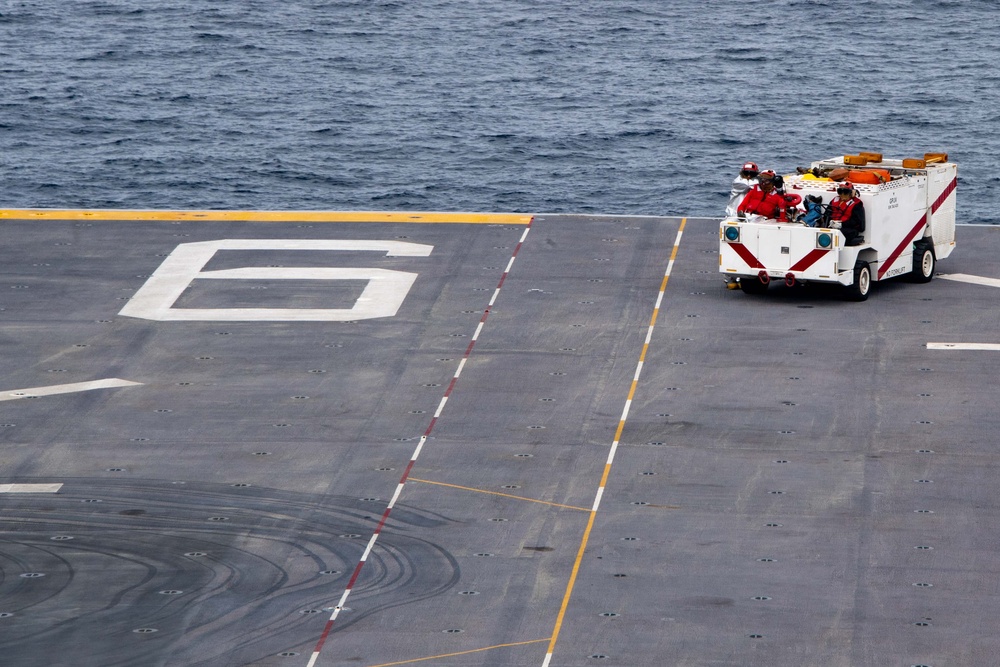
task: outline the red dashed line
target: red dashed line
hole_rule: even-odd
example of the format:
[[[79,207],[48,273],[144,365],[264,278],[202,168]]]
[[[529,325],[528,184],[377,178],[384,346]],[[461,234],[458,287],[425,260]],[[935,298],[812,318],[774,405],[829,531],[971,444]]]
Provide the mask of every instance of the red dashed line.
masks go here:
[[[357,564],[341,597],[318,640],[307,666],[314,667],[339,614],[342,610],[361,572],[363,567],[403,489],[413,467],[424,445],[431,433],[447,402],[476,343],[491,310],[521,248],[531,229],[533,217],[526,226],[522,235],[515,247],[510,260],[499,280],[496,288],[454,375],[444,393],[437,409],[424,433],[421,437],[401,478],[393,495],[371,537],[361,558]]]

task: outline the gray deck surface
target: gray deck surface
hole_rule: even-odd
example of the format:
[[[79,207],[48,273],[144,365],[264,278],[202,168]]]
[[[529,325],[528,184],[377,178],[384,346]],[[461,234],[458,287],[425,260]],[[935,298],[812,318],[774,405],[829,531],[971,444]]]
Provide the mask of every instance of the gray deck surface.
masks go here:
[[[118,377],[140,384],[0,402],[0,484],[63,483],[58,493],[0,493],[0,661],[5,667],[203,665],[305,666],[456,371],[525,226],[461,224],[44,221],[0,221],[0,392]],[[997,501],[1000,350],[928,350],[927,342],[1000,343],[1000,289],[937,278],[928,284],[879,283],[866,303],[847,302],[829,287],[775,288],[761,298],[726,290],[718,271],[718,222],[687,219],[625,426],[554,649],[551,666],[995,666],[1000,654],[1000,514]],[[545,657],[637,365],[681,219],[550,216],[536,217],[459,377],[315,664],[323,667],[356,665],[539,666]],[[352,322],[159,322],[121,316],[119,310],[179,243],[243,238],[401,240],[435,246],[429,257],[388,257],[372,252],[232,251],[218,254],[209,269],[251,266],[368,266],[419,273],[397,316]],[[348,281],[198,281],[176,305],[191,308],[350,308],[360,289]],[[960,227],[957,250],[938,270],[1000,279],[1000,227]]]

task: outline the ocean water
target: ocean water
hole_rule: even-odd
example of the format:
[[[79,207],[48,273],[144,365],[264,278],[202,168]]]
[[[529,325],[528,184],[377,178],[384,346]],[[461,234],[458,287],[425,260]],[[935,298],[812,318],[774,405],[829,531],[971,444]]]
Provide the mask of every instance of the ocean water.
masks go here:
[[[720,0],[283,0],[184,0],[3,0],[0,4],[0,207],[56,207],[484,211],[720,215],[730,182],[745,159],[783,173],[816,159],[871,149],[897,158],[944,150],[959,164],[958,221],[1000,224],[1000,57],[1000,7],[992,0],[883,0],[867,3],[815,0],[765,0],[751,4]]]

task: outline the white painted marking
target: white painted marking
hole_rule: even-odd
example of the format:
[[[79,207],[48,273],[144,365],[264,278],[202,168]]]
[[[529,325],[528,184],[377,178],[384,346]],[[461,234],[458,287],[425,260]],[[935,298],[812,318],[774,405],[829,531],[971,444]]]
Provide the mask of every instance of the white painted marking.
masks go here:
[[[308,663],[307,662],[307,667],[314,667],[319,656],[319,652],[318,651],[313,653]]]
[[[548,667],[551,660],[553,654],[551,653],[547,653],[542,664],[542,667]]]
[[[1000,287],[1000,279],[990,278],[977,276],[966,274],[938,274],[938,277],[942,279],[986,286]]]
[[[510,271],[513,265],[516,258],[515,257],[511,257],[506,268],[503,275],[507,275]]]
[[[404,484],[398,484],[396,489],[386,509],[392,509],[397,501],[404,487]]]
[[[421,436],[421,439],[414,451],[411,457],[411,461],[416,461],[426,441],[426,436]]]
[[[614,440],[612,444],[611,448],[610,448],[608,457],[606,462],[607,466],[612,464],[619,444],[619,440]]]
[[[638,381],[638,378],[639,379],[644,362],[640,360],[638,363],[633,379],[633,381]]]
[[[369,542],[361,558],[361,562],[365,562],[367,559],[378,537],[379,533],[374,533],[371,537]]]
[[[47,484],[0,484],[0,493],[57,493],[63,485],[62,483],[51,483]]]
[[[595,500],[592,507],[592,512],[597,512],[604,492],[604,487],[599,487],[598,491],[596,495]]]
[[[941,350],[979,350],[1000,351],[1000,344],[992,343],[936,343],[930,342],[926,344],[926,349]]]
[[[631,399],[626,400],[620,421],[624,422],[627,420],[631,405]]]
[[[482,330],[484,325],[484,321],[480,321],[479,325],[477,327],[471,340],[476,341],[477,341],[480,334]]]
[[[438,407],[433,416],[435,418],[439,418],[448,400],[448,396],[443,396],[440,402]]]
[[[214,241],[179,244],[119,313],[126,316],[157,321],[345,321],[394,316],[416,279],[417,273],[375,268],[277,267],[250,267],[211,271],[202,270],[219,250],[285,250],[380,251],[389,256],[429,256],[434,246],[398,241],[359,240],[274,239],[265,240],[226,239]],[[351,308],[329,309],[262,308],[174,308],[173,304],[195,279],[246,280],[346,280],[367,281],[362,293]]]
[[[458,378],[462,371],[467,360],[464,356],[461,360],[453,377]]]
[[[98,389],[133,386],[139,386],[141,383],[114,378],[105,379],[85,382],[55,385],[12,390],[7,392],[0,393],[0,401],[7,401],[27,398],[79,392]]]

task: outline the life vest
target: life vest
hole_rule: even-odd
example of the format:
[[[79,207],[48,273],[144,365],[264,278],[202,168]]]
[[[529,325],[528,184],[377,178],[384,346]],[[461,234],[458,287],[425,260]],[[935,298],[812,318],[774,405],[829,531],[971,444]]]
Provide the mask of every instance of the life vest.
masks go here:
[[[739,206],[739,212],[760,215],[769,218],[785,220],[785,201],[783,197],[773,192],[767,194],[762,191],[759,186],[754,186],[747,194]]]
[[[831,220],[842,222],[850,222],[854,209],[861,201],[858,197],[853,197],[846,201],[842,201],[837,196],[829,205],[832,213]],[[862,217],[858,231],[860,232],[864,231],[864,222]]]

